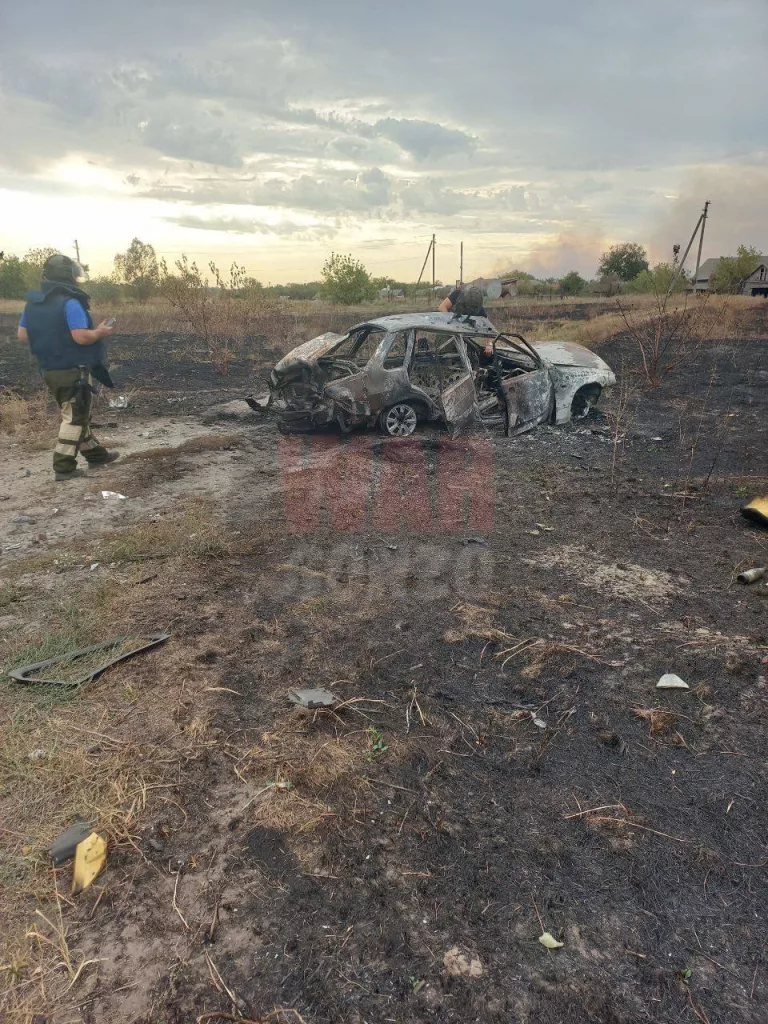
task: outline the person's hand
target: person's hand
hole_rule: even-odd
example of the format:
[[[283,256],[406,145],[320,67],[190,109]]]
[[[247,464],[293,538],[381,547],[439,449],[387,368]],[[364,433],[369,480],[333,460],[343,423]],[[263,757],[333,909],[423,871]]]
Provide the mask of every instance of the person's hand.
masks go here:
[[[96,330],[98,333],[101,340],[112,335],[115,328],[113,324],[111,327],[106,319],[97,326]]]

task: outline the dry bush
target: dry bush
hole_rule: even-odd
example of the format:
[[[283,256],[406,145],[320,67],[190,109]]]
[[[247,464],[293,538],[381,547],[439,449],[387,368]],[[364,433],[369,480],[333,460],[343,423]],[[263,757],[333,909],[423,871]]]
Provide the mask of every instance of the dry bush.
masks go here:
[[[624,327],[638,348],[646,381],[653,387],[659,387],[665,377],[693,355],[703,342],[725,338],[734,332],[736,324],[733,306],[725,299],[716,299],[709,295],[699,296],[660,294],[654,296],[652,309],[630,307],[620,299],[616,301]]]
[[[49,410],[48,396],[45,390],[41,389],[29,398],[24,398],[9,389],[0,393],[0,432],[9,436],[18,441],[39,449],[44,449],[52,446],[55,429],[53,417]]]
[[[205,344],[209,357],[218,373],[226,374],[229,364],[247,341],[259,335],[273,339],[278,344],[289,331],[292,321],[280,302],[264,294],[262,289],[247,279],[243,268],[233,263],[229,278],[225,282],[214,262],[209,263],[211,278],[202,273],[195,262],[190,263],[184,255],[176,264],[176,273],[170,273],[164,261],[161,266],[161,286],[163,295],[174,312],[178,327],[195,335]]]

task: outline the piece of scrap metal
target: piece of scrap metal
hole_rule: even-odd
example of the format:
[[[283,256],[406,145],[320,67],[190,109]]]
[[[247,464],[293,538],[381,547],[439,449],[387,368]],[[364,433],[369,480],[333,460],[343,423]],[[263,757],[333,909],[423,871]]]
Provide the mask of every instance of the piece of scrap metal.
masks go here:
[[[768,496],[764,496],[755,499],[741,509],[741,514],[749,520],[760,524],[764,526],[768,526]]]
[[[338,698],[328,690],[317,688],[312,688],[308,689],[299,689],[288,693],[288,699],[298,707],[314,710],[317,709],[334,707],[338,702]]]
[[[108,668],[117,663],[164,642],[171,637],[171,633],[150,633],[146,634],[131,634],[86,648],[80,649],[43,661],[27,665],[8,672],[8,676],[18,682],[28,684],[43,684],[73,687],[82,685],[92,680],[101,674]],[[40,671],[62,663],[70,663],[99,651],[114,649],[127,642],[127,641],[146,641],[137,647],[101,663],[93,670],[74,680],[62,680],[41,678]]]
[[[747,584],[753,583],[763,578],[768,571],[765,567],[756,567],[742,572],[738,574],[737,579],[740,583]]]
[[[60,866],[74,857],[77,847],[94,832],[95,822],[79,822],[69,827],[53,841],[48,851],[54,866]]]

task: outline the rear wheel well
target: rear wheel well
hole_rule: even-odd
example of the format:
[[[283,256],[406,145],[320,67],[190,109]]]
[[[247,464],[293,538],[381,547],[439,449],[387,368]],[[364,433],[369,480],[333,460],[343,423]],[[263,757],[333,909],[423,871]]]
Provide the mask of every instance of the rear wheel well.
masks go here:
[[[602,391],[602,386],[595,382],[584,385],[577,390],[573,397],[571,404],[571,419],[577,419],[582,418],[586,416],[599,399]]]

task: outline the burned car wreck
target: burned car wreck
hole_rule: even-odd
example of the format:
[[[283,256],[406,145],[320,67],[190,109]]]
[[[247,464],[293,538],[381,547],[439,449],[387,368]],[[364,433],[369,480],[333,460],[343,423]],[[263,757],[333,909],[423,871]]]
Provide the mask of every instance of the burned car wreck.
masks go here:
[[[605,388],[615,384],[615,375],[601,358],[579,345],[565,342],[528,343],[521,335],[499,333],[485,317],[458,317],[450,313],[415,313],[380,317],[354,326],[344,335],[327,333],[301,345],[280,360],[270,374],[268,397],[246,399],[254,410],[276,413],[281,431],[291,433],[309,431],[336,423],[344,433],[356,426],[378,425],[385,434],[397,437],[410,436],[422,422],[443,422],[453,434],[480,425],[501,428],[509,436],[526,431],[543,422],[563,423],[586,414]],[[493,355],[485,353],[490,341]]]

